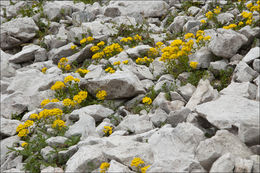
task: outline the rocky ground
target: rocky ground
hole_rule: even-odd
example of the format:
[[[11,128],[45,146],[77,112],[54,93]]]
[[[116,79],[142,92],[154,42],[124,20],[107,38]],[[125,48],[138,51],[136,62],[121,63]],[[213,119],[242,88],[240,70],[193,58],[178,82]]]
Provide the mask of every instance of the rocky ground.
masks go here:
[[[87,0],[65,1],[44,1],[1,1],[1,28],[0,32],[1,50],[1,172],[40,172],[44,173],[69,172],[240,172],[256,173],[260,171],[260,126],[259,113],[260,87],[259,83],[260,63],[260,1],[204,1],[163,0],[151,1],[103,1]]]

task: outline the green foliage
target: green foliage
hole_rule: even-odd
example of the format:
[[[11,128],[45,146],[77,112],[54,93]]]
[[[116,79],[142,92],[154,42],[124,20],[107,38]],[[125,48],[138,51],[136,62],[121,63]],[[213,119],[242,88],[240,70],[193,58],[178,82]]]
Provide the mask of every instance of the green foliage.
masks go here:
[[[73,136],[69,138],[65,143],[66,147],[69,147],[77,144],[80,140],[80,137],[82,136]]]
[[[199,80],[208,76],[208,72],[207,71],[202,69],[203,70],[195,70],[194,72],[190,73],[189,77],[188,78],[186,83],[184,84],[188,83],[193,84],[191,85],[197,86],[199,81],[201,81]]]
[[[118,116],[116,116],[113,114],[107,117],[110,119],[111,123],[115,125],[116,126],[123,120]],[[139,112],[140,112],[140,111],[139,110]]]
[[[102,0],[73,0],[74,3],[77,3],[82,2],[86,4],[92,4],[96,2],[100,3],[101,5]]]
[[[219,75],[218,73],[215,77],[216,79],[211,83],[215,89],[218,89],[216,90],[220,91],[225,88],[229,85],[232,79],[233,69],[231,68],[226,69],[228,70],[220,70]],[[219,84],[217,85],[213,84],[216,82]]]

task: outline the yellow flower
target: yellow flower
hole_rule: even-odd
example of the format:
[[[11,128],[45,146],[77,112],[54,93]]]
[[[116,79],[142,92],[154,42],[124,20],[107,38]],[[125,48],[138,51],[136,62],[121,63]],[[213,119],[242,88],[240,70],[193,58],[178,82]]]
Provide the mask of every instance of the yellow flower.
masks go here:
[[[204,20],[199,21],[204,24],[207,22]]]
[[[99,53],[95,53],[92,57],[92,59],[100,59],[104,56],[104,52],[97,52]]]
[[[78,83],[79,81],[80,83],[80,79],[78,78],[74,78],[74,81]]]
[[[179,39],[175,40],[171,43],[171,47],[176,47],[174,46],[180,47],[178,46],[182,45],[183,41],[181,40],[177,40]]]
[[[71,49],[73,50],[76,49],[77,46],[75,45],[71,45]]]
[[[251,25],[252,23],[252,19],[249,19],[246,21],[246,25]]]
[[[114,65],[120,65],[120,61],[117,61],[112,64]]]
[[[42,69],[42,73],[44,73],[45,75],[47,68],[48,67],[43,67]]]
[[[32,119],[36,119],[38,116],[38,114],[34,114],[36,113],[30,115],[31,120]]]
[[[102,41],[98,43],[97,46],[101,47],[105,45],[105,43],[106,42]]]
[[[23,142],[21,145],[23,148],[27,146],[29,144],[27,142]]]
[[[86,38],[86,41],[91,42],[95,39],[94,38],[90,36]]]
[[[206,33],[202,30],[199,30],[196,32],[196,36],[197,38],[204,35]]]
[[[190,67],[193,67],[191,68],[196,69],[198,64],[198,62],[190,62]]]
[[[102,91],[98,91],[98,94],[97,92],[96,97],[100,100],[104,100],[107,95],[106,91],[104,90],[100,90]]]
[[[58,125],[59,129],[62,127],[66,127],[65,122],[62,120],[58,119],[54,121],[52,125],[52,128],[56,128]]]
[[[61,89],[65,87],[65,84],[61,81],[57,81],[51,88],[51,90],[57,90]]]
[[[106,162],[103,162],[100,166],[100,173],[105,173],[110,166],[110,164]]]
[[[82,69],[80,68],[76,70],[76,73],[80,73],[85,74],[89,73],[90,71],[86,69]]]
[[[123,61],[123,64],[128,64],[128,62],[130,61],[127,60]]]
[[[244,24],[241,20],[238,25],[238,26],[242,26]]]
[[[151,166],[149,165],[146,166],[142,168],[141,169],[141,173],[146,173],[147,169]]]
[[[87,98],[88,92],[86,91],[80,91],[78,94],[73,97],[74,102],[78,103],[79,104],[84,100]]]
[[[186,33],[184,37],[186,40],[190,38],[195,38],[194,34],[192,33],[187,33],[187,35]]]
[[[254,4],[250,3],[245,6],[249,9],[250,9],[250,8],[254,6],[252,5]]]
[[[89,49],[93,52],[95,52],[99,50],[100,48],[97,46],[93,46]]]
[[[152,99],[149,97],[144,97],[142,100],[143,103],[146,104],[150,105],[152,103]]]
[[[86,43],[87,39],[86,38],[82,38],[84,39],[80,40],[80,44],[82,44]]]
[[[69,64],[65,66],[65,70],[68,71],[72,68],[71,67]]]
[[[112,133],[112,127],[110,126],[104,126],[104,127],[103,131],[105,135],[111,135]]]
[[[162,42],[158,42],[157,41],[156,46],[160,48],[163,44]]]
[[[23,124],[19,124],[16,129],[16,132],[20,132],[22,129],[26,128]]]
[[[144,164],[144,161],[140,158],[134,158],[131,163],[132,168],[133,166],[137,167],[140,167],[140,165]]]
[[[25,129],[26,128],[31,126],[35,123],[31,120],[27,120],[24,124]]]
[[[219,14],[221,11],[221,7],[220,9],[218,5],[215,10],[214,8],[214,13],[217,14]]]
[[[59,100],[55,98],[56,99],[52,99],[51,102],[59,102]]]
[[[115,70],[113,68],[109,67],[105,69],[105,71],[111,73],[115,73]]]
[[[211,19],[213,17],[213,13],[210,11],[206,13],[206,17],[209,19]]]
[[[137,40],[142,41],[142,37],[141,36],[137,34],[137,35],[134,36],[134,40]]]
[[[29,130],[27,129],[23,129],[19,131],[18,136],[21,137],[27,136],[28,133],[29,135]]]
[[[63,56],[60,60],[61,63],[65,63],[68,62],[68,59],[64,57]]]
[[[63,105],[68,107],[71,106],[73,106],[71,107],[75,106],[75,102],[68,98],[67,98],[63,100]]]
[[[205,39],[203,40],[207,41],[211,39],[211,36],[207,36],[203,38]]]
[[[70,76],[68,76],[64,78],[64,82],[67,83],[73,81],[74,81],[74,77],[69,75]]]
[[[41,106],[42,108],[46,105],[51,102],[49,99],[45,99],[41,102]]]

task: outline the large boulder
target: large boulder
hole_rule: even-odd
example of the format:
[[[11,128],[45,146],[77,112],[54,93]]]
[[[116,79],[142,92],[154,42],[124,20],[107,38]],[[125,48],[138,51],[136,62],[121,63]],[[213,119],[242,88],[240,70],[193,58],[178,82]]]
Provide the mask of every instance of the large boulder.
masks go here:
[[[1,59],[0,60],[1,66],[0,73],[1,71],[0,75],[2,80],[2,77],[12,77],[14,76],[16,72],[14,67],[12,67],[12,66],[9,62],[9,60],[11,56],[11,55],[4,52],[5,51],[0,50]]]
[[[40,30],[39,29],[37,25],[35,23],[33,19],[28,17],[23,17],[25,18],[17,18],[10,21],[2,24],[0,28],[0,43],[1,41],[0,47],[5,50],[5,49],[9,49],[17,46],[21,44],[30,40],[36,36],[36,32]]]
[[[259,144],[260,129],[259,116],[259,102],[245,98],[240,96],[230,95],[221,95],[217,100],[205,103],[197,106],[196,111],[199,115],[207,119],[213,125],[220,129],[231,129],[234,127],[238,127],[238,135],[241,141],[251,145],[255,144]]]
[[[223,29],[221,28],[222,29],[217,29],[217,33],[216,34],[212,39],[212,40],[209,45],[209,48],[212,53],[217,56],[229,59],[233,57],[242,46],[246,44],[248,40],[245,36],[241,34],[236,32],[237,31]]]
[[[106,99],[113,99],[126,98],[133,97],[139,94],[145,93],[145,91],[139,79],[133,74],[129,72],[126,72],[118,71],[112,74],[108,74],[99,78],[97,78],[90,80],[82,80],[80,84],[81,89],[82,88],[86,88],[92,95],[96,95],[97,91],[100,90],[105,90],[107,93]]]

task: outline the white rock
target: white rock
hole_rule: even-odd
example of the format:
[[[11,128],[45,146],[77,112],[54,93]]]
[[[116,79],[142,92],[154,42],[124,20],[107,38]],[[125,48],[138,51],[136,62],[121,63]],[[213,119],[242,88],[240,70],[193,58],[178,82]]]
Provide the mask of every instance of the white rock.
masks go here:
[[[67,42],[66,38],[60,37],[57,35],[46,35],[44,38],[44,42],[47,46],[49,49],[58,48],[63,46],[67,44]]]
[[[253,62],[253,69],[259,73],[260,73],[260,59],[255,59]]]
[[[219,130],[214,137],[211,138],[201,142],[200,143],[196,150],[196,156],[198,159],[200,163],[206,170],[210,170],[211,166],[215,160],[216,160],[221,156],[227,153],[231,153],[231,157],[240,157],[244,158],[248,157],[253,154],[252,153],[246,145],[240,141],[240,139],[236,136],[232,134],[225,130]]]
[[[9,60],[12,55],[6,53],[0,49],[0,53],[1,59],[0,58],[1,67],[0,71],[1,73],[1,80],[4,77],[11,77],[15,76],[15,72],[16,73],[14,66],[13,68],[12,66],[9,62]]]
[[[67,150],[63,150],[58,152],[58,157],[65,160],[69,160],[67,159],[73,156],[71,155],[74,155],[78,150],[78,146],[76,145],[72,145],[74,146],[70,146]]]
[[[234,19],[234,15],[230,13],[221,13],[217,15],[217,19],[219,23],[220,22],[222,25],[232,22]]]
[[[142,56],[140,55],[149,51],[151,47],[148,45],[140,45],[138,46],[137,46],[133,48],[127,49],[126,52],[128,56],[132,58],[136,58]]]
[[[172,31],[170,32],[175,32],[177,33],[183,31],[183,27],[187,21],[188,20],[187,16],[179,16],[175,17],[173,22],[168,28],[168,30]]]
[[[87,79],[92,79],[99,78],[104,75],[105,75],[105,69],[104,71],[101,65],[91,65],[88,67],[88,71],[89,70],[91,71],[85,75],[84,78]]]
[[[101,21],[96,21],[96,20],[92,22],[88,22],[82,23],[81,28],[85,29],[83,31],[85,34],[86,32],[86,30],[90,30],[93,35],[93,37],[101,36],[102,35],[107,35],[105,36],[116,34],[116,30],[111,27],[114,26],[110,23],[105,23]]]
[[[221,61],[210,62],[209,68],[211,72],[215,74],[216,75],[218,75],[219,74],[221,70],[226,70],[228,66],[228,64],[226,60],[219,60]]]
[[[192,96],[196,89],[196,87],[195,87],[189,83],[187,84],[186,85],[179,88],[178,89],[178,93],[181,94],[181,95],[186,101],[190,101],[189,100]]]
[[[6,158],[7,154],[9,150],[7,147],[13,147],[14,142],[15,143],[18,143],[19,139],[20,140],[18,136],[12,136],[1,140],[1,164],[3,164]]]
[[[233,170],[235,165],[234,158],[233,159],[230,153],[227,153],[223,155],[216,160],[213,164],[210,170],[210,173],[219,172],[233,172]]]
[[[260,47],[255,47],[251,49],[250,50],[245,56],[242,60],[243,61],[247,63],[248,64],[249,64],[255,60],[255,59],[259,59],[260,57]]]
[[[49,166],[41,170],[41,173],[63,173],[64,172],[62,168]]]
[[[154,77],[156,77],[163,74],[165,70],[164,62],[160,61],[157,59],[156,59],[150,64],[149,68],[152,73],[153,73]]]
[[[201,22],[197,20],[191,20],[193,19],[189,20],[188,20],[183,27],[183,31],[186,33],[190,33],[197,34],[195,33],[199,30],[199,26],[201,25]]]
[[[74,55],[74,51],[72,49],[71,51],[71,46],[75,44],[71,43],[70,43],[68,44],[63,46],[56,49],[52,49],[49,53],[49,59],[53,61],[54,64],[58,64],[58,61],[63,57],[67,57],[72,55],[73,53]]]
[[[236,54],[239,49],[245,44],[247,43],[248,39],[243,35],[236,32],[232,30],[228,30],[224,29],[220,28],[222,29],[217,29],[217,35],[214,37],[212,39],[209,45],[209,48],[212,53],[217,56],[229,59]]]
[[[48,146],[44,147],[46,148],[42,148],[40,152],[44,160],[47,161],[51,159],[53,159],[58,156],[54,153],[53,152],[55,151],[52,147]]]
[[[198,105],[202,103],[203,103],[216,99],[218,96],[218,91],[215,89],[210,85],[210,81],[206,79],[206,80],[201,79],[199,82],[197,87],[195,91],[192,95],[185,107],[186,107],[192,110]]]
[[[36,33],[39,29],[35,23],[32,18],[26,17],[22,18],[17,18],[5,23],[1,24],[0,33],[0,38],[1,45],[0,47],[3,49],[9,49],[19,45],[30,40],[34,37],[35,37]]]
[[[94,15],[96,14],[94,14],[89,11],[78,11],[73,13],[72,14],[72,20],[73,26],[79,26],[84,22],[90,22],[94,20],[96,16]]]
[[[0,134],[4,136],[12,136],[16,134],[16,129],[19,124],[21,124],[21,122],[17,120],[13,120],[7,119],[1,117],[0,120],[1,118],[0,122],[1,122]]]
[[[108,17],[112,17],[113,18],[121,15],[121,12],[119,8],[117,7],[109,6],[108,5],[105,9],[104,15]]]
[[[208,68],[213,58],[213,54],[207,49],[209,48],[203,47],[202,48],[196,51],[194,55],[191,56],[190,61],[197,62],[198,62],[197,68]]]
[[[220,129],[231,129],[233,125],[238,128],[238,135],[241,141],[245,142],[247,144],[257,144],[259,135],[259,127],[260,129],[258,118],[259,106],[259,102],[255,101],[244,98],[240,96],[228,95],[222,95],[214,101],[208,102],[197,106],[196,111],[199,115],[207,119],[213,125]]]
[[[225,88],[221,91],[220,92],[221,94],[228,95],[240,96],[250,99],[254,99],[256,98],[257,86],[249,82],[245,82],[241,83],[232,82],[227,88]]]
[[[112,74],[108,74],[99,78],[94,79],[86,81],[81,80],[80,86],[87,89],[92,95],[96,95],[97,90],[105,90],[107,93],[106,99],[113,99],[126,98],[133,97],[139,94],[145,93],[144,89],[140,81],[134,74],[127,72],[118,71]]]
[[[49,146],[54,147],[62,147],[64,144],[68,139],[68,138],[61,136],[57,136],[55,137],[51,137],[46,140],[46,142]]]
[[[252,155],[251,157],[250,155],[250,160],[253,160],[254,164],[253,162],[253,167],[252,172],[255,173],[260,172],[260,164],[259,166],[260,160],[260,156],[258,155]]]
[[[253,164],[254,162],[251,160],[244,159],[240,158],[236,158],[235,163],[235,167],[234,172],[237,173],[242,172],[246,173],[250,173],[252,172]]]
[[[171,124],[173,128],[174,127],[175,127],[180,123],[185,122],[187,117],[191,112],[191,110],[187,108],[184,108],[179,110],[173,111],[172,110],[169,114],[168,116],[167,114],[167,123]]]
[[[144,65],[138,65],[135,64],[131,65],[123,66],[122,69],[124,71],[130,71],[136,75],[140,80],[147,79],[153,80],[154,78],[153,74],[150,72],[149,68]]]
[[[251,81],[258,76],[258,73],[255,71],[250,67],[243,61],[240,61],[238,65],[236,67],[234,71],[233,80],[239,82],[246,82]]]
[[[175,92],[171,91],[170,90],[171,100],[175,101],[173,100],[179,100],[185,103],[186,103],[186,102],[182,96],[178,93],[174,91]]]
[[[193,16],[195,16],[200,10],[201,9],[195,6],[191,6],[188,10],[189,13]]]
[[[111,160],[110,163],[110,165],[107,171],[107,172],[111,173],[109,172],[114,173],[118,172],[123,173],[133,173],[133,171],[132,171],[126,166],[114,160]]]
[[[34,58],[34,62],[42,62],[47,60],[48,59],[47,50],[43,48],[39,48],[39,49],[35,51],[34,56],[35,60]]]
[[[133,133],[137,134],[141,133],[146,132],[153,129],[154,128],[152,123],[149,119],[149,116],[145,115],[140,116],[138,115],[129,115],[125,117],[123,121],[121,121],[119,125],[115,128],[118,130],[124,130],[129,131]]]
[[[91,58],[93,54],[93,53],[90,49],[93,45],[94,44],[89,44],[83,48],[78,52],[68,57],[66,58],[68,58],[68,62],[69,64],[73,64],[73,62],[77,62],[79,64],[83,63],[86,59],[91,59]]]
[[[161,109],[159,107],[158,110],[157,108],[153,114],[149,114],[149,116],[154,125],[154,126],[159,127],[164,123],[166,122],[167,118],[167,113]]]
[[[22,51],[21,51],[18,53],[14,55],[10,58],[9,57],[9,62],[14,63],[22,63],[30,61],[33,61],[35,58],[35,52],[40,49],[40,46],[36,45],[30,45],[23,47]]]

